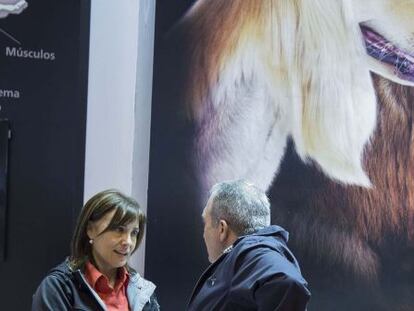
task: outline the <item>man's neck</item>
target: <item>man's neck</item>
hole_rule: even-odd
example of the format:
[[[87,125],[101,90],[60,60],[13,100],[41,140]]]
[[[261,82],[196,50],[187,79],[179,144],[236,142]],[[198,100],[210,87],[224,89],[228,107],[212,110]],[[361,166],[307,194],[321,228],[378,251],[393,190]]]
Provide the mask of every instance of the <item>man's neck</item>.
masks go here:
[[[230,251],[233,246],[234,242],[238,239],[238,237],[234,232],[230,231],[228,238],[226,240],[223,244],[223,249],[222,253],[226,253],[226,252]]]

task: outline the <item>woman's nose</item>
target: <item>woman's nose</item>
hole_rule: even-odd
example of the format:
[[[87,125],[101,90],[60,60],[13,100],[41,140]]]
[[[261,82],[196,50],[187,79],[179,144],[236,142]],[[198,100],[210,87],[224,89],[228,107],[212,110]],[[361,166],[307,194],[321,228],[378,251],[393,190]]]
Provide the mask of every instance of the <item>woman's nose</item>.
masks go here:
[[[128,233],[126,233],[122,235],[122,243],[125,244],[131,245],[132,243],[132,239],[130,234]]]

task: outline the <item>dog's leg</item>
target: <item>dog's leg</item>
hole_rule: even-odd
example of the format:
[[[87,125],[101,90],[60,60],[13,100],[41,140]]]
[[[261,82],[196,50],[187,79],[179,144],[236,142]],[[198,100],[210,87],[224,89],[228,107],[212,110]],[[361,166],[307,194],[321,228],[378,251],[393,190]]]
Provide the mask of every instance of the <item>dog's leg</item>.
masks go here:
[[[210,109],[204,113],[203,117],[198,124],[195,147],[198,167],[204,189],[209,189],[211,185],[219,181],[231,179],[244,178],[249,180],[263,189],[268,189],[274,176],[278,169],[280,161],[284,153],[289,127],[289,112],[281,108],[288,106],[275,103],[275,97],[270,93],[265,81],[259,79],[260,75],[253,75],[249,78],[241,80],[225,90],[225,94],[217,94],[224,90],[212,89],[210,98],[214,103],[209,104]],[[283,100],[286,96],[279,94],[279,100]]]

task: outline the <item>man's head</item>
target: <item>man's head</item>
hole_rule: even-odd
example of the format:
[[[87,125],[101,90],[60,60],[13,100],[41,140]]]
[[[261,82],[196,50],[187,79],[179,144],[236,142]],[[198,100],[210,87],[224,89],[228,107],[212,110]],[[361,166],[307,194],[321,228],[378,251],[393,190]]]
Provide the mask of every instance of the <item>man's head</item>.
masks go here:
[[[244,180],[237,180],[235,181],[227,181],[216,184],[212,187],[208,201],[202,215],[204,222],[204,238],[210,262],[214,262],[222,253],[224,249],[231,245],[240,236],[250,234],[260,229],[270,225],[270,203],[265,193],[254,185]]]

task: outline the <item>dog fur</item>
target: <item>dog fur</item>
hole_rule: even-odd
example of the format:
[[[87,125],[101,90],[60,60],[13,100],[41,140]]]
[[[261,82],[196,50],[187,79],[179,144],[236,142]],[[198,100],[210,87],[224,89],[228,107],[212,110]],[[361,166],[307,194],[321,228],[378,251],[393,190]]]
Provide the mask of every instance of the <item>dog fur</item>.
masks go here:
[[[267,1],[245,0],[201,0],[196,2],[182,20],[179,27],[190,43],[188,47],[188,65],[185,100],[190,115],[196,125],[195,146],[196,166],[204,191],[218,181],[244,177],[267,191],[278,174],[288,139],[292,139],[296,152],[304,163],[317,167],[323,180],[323,187],[310,198],[303,208],[292,211],[280,211],[279,220],[290,228],[299,249],[310,258],[315,258],[322,262],[332,262],[354,276],[372,283],[378,282],[382,268],[381,255],[385,248],[385,236],[391,235],[404,241],[402,248],[414,245],[414,170],[412,102],[413,97],[408,88],[394,85],[391,81],[408,86],[414,85],[396,76],[393,69],[367,56],[360,28],[361,24],[367,25],[405,51],[414,51],[414,0],[271,0]],[[388,79],[376,78],[374,86],[371,71]]]

